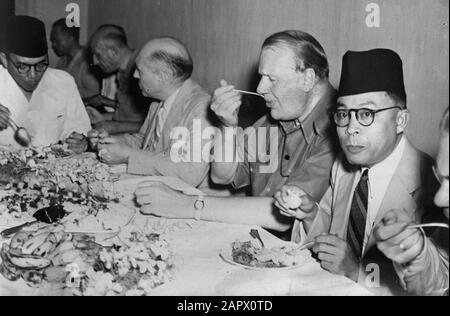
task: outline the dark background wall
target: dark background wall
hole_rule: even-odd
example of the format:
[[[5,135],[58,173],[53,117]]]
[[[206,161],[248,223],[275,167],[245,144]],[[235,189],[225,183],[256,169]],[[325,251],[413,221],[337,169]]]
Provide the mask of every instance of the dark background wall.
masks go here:
[[[0,46],[2,45],[3,35],[4,25],[3,25],[5,20],[10,16],[14,14],[14,4],[15,4],[14,0],[1,0],[0,3]]]
[[[449,104],[449,85],[448,81],[449,67],[449,0],[443,0],[69,0],[16,0],[16,6],[20,6],[20,12],[40,17],[49,23],[64,15],[64,3],[71,2],[79,3],[81,8],[83,33],[91,34],[99,24],[114,23],[124,26],[128,33],[131,45],[137,48],[153,37],[164,35],[171,35],[185,42],[193,54],[196,64],[194,78],[212,92],[223,78],[243,89],[255,89],[258,79],[256,69],[260,47],[265,37],[275,32],[287,29],[300,29],[311,33],[322,43],[328,55],[331,66],[331,81],[337,87],[341,68],[341,59],[346,50],[364,50],[376,47],[384,47],[396,50],[404,60],[405,76],[410,109],[414,117],[407,133],[417,146],[431,154],[435,153],[438,138],[437,129],[442,114]],[[365,22],[367,14],[366,7],[370,3],[377,3],[381,10],[381,28],[368,28]]]

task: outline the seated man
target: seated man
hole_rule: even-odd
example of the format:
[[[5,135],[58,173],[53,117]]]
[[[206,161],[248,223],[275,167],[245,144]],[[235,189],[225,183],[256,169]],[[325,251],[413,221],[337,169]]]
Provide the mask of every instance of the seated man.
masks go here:
[[[137,52],[129,48],[127,43],[127,39],[121,27],[113,25],[103,25],[98,28],[91,38],[91,50],[93,54],[94,64],[100,67],[105,76],[116,75],[117,89],[116,102],[101,96],[97,96],[87,101],[87,105],[94,106],[89,111],[92,123],[96,129],[102,129],[106,131],[110,134],[137,133],[144,122],[151,100],[143,96],[140,90],[138,82],[133,76],[136,69],[136,61]],[[103,106],[114,107],[116,111],[112,114],[106,114],[102,115],[94,108],[103,107]]]
[[[448,295],[449,281],[449,258],[448,254],[449,244],[448,229],[438,229],[429,239],[418,229],[408,229],[407,226],[415,224],[413,219],[403,210],[393,210],[384,216],[383,220],[376,228],[375,232],[378,242],[378,248],[384,255],[392,260],[403,281],[408,292],[415,295]],[[449,213],[449,110],[447,109],[441,124],[441,137],[436,166],[436,175],[441,185],[435,196],[435,204],[443,209],[448,223]]]
[[[286,183],[297,185],[316,198],[322,197],[327,188],[330,169],[335,158],[333,131],[328,112],[335,102],[335,92],[328,80],[329,69],[326,54],[315,38],[308,34],[300,31],[285,31],[270,36],[263,45],[260,60],[259,71],[262,76],[258,89],[270,109],[270,113],[244,132],[237,128],[238,120],[237,116],[241,103],[241,95],[223,81],[222,87],[216,90],[211,107],[223,124],[221,129],[223,137],[216,136],[214,155],[217,160],[212,163],[212,180],[220,184],[232,184],[236,189],[251,186],[253,197],[205,197],[203,201],[176,193],[163,186],[145,186],[137,192],[138,200],[143,206],[141,211],[167,217],[184,218],[200,218],[207,221],[217,221],[231,223],[259,225],[272,230],[284,233],[292,227],[292,220],[282,217],[273,206],[273,195]],[[222,139],[228,139],[227,134],[236,130],[238,135],[231,133],[230,141],[222,145]],[[227,151],[232,153],[230,160],[219,156],[221,152],[227,156]],[[239,154],[238,159],[232,155],[236,150]],[[245,141],[246,137],[255,141]]]
[[[93,72],[89,64],[87,52],[79,43],[80,33],[80,27],[68,27],[64,18],[55,22],[52,27],[51,36],[52,47],[56,55],[60,58],[56,67],[58,69],[66,71],[74,77],[76,83],[81,96],[83,100],[94,97],[100,93],[100,82]]]
[[[343,153],[336,161],[332,169],[330,187],[318,205],[315,199],[301,189],[293,186],[284,187],[277,196],[277,203],[284,213],[297,218],[293,234],[293,240],[298,243],[301,239],[302,225],[308,234],[305,242],[315,241],[312,248],[324,269],[333,273],[341,274],[370,287],[378,287],[377,282],[368,283],[366,273],[376,268],[381,284],[380,290],[387,290],[395,294],[404,294],[397,276],[392,266],[392,262],[380,253],[377,248],[373,228],[380,223],[387,212],[394,208],[406,210],[409,216],[421,220],[424,209],[433,202],[427,200],[426,190],[433,186],[420,176],[427,170],[431,170],[431,162],[428,156],[413,147],[404,134],[410,118],[406,105],[406,96],[403,79],[402,61],[395,52],[385,49],[377,49],[364,52],[347,52],[344,57],[337,107],[333,114]],[[292,195],[299,197],[297,205],[287,205]]]
[[[10,125],[12,120],[27,130],[31,136],[33,146],[48,146],[65,140],[75,152],[84,152],[88,146],[84,135],[91,129],[89,119],[73,78],[65,72],[48,68],[48,49],[44,23],[32,17],[18,16],[10,19],[7,24],[3,46],[0,55],[0,59],[3,66],[0,66],[0,145],[11,145],[17,148],[21,147],[14,138],[14,130]]]
[[[172,147],[177,139],[172,139],[178,129],[184,129],[189,132],[187,143],[195,137],[201,137],[201,135],[192,135],[196,120],[202,130],[211,125],[207,117],[210,97],[197,83],[190,79],[193,71],[193,61],[187,49],[178,41],[171,38],[157,38],[146,44],[139,54],[136,61],[137,67],[135,76],[139,81],[143,94],[158,101],[151,104],[146,121],[137,134],[127,134],[110,137],[106,134],[96,131],[89,133],[94,147],[98,145],[100,158],[105,162],[111,164],[128,164],[128,173],[142,175],[175,176],[194,186],[199,186],[206,180],[209,170],[209,163],[205,161],[193,161],[191,153],[189,150],[187,160],[179,161],[173,155]],[[194,150],[194,146],[188,145],[192,150]]]

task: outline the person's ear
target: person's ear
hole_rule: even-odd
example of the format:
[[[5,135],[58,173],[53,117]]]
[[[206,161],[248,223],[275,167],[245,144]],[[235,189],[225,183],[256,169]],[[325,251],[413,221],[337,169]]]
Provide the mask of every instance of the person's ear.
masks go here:
[[[303,88],[304,92],[308,93],[309,92],[313,89],[316,83],[316,76],[315,72],[312,68],[308,68],[303,71]]]
[[[408,125],[410,118],[410,114],[409,110],[405,109],[398,112],[396,120],[397,126],[397,133],[399,134],[404,133]]]

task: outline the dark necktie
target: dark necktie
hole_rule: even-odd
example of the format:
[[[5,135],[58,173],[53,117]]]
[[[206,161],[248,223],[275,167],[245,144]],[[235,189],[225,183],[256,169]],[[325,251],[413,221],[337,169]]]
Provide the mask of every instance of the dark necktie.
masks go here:
[[[362,253],[365,234],[366,222],[367,217],[368,199],[368,170],[365,170],[362,175],[360,180],[355,190],[352,202],[347,235],[347,241],[355,254],[357,258],[361,258],[363,254]]]

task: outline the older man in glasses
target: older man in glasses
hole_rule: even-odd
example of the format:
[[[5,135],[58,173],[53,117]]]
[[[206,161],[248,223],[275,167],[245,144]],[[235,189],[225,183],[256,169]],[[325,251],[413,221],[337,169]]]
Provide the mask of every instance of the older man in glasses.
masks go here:
[[[47,146],[63,141],[67,142],[70,148],[79,153],[85,151],[87,147],[87,141],[84,136],[90,129],[90,122],[74,80],[71,76],[64,72],[49,68],[47,42],[44,24],[40,20],[25,16],[17,16],[12,18],[7,22],[4,41],[1,45],[0,56],[0,145],[11,145],[17,148],[21,148],[14,138],[14,130],[12,121],[23,127],[30,133],[33,146]]]
[[[307,232],[306,242],[311,242],[311,247],[324,269],[337,274],[342,274],[371,288],[387,290],[392,294],[405,294],[391,261],[378,251],[372,228],[380,223],[386,213],[393,209],[404,209],[409,216],[421,221],[424,205],[432,205],[432,201],[426,201],[425,191],[433,186],[425,182],[423,175],[426,168],[431,172],[431,161],[426,155],[413,147],[404,134],[410,118],[406,105],[406,94],[404,88],[402,62],[400,58],[395,52],[384,48],[363,52],[349,52],[344,56],[342,74],[337,105],[334,111],[334,118],[343,153],[336,161],[333,167],[331,177],[331,185],[321,201],[317,203],[301,189],[294,186],[285,187],[276,195],[277,203],[283,214],[297,218],[293,239],[300,242],[302,233]],[[291,205],[293,195],[297,200],[297,205]]]
[[[402,274],[405,286],[409,293],[420,295],[448,295],[449,279],[449,238],[448,229],[439,229],[428,239],[420,229],[411,229],[410,226],[417,223],[403,210],[397,209],[389,212],[385,215],[382,222],[376,227],[375,232],[378,242],[378,247],[385,255],[393,261],[398,271]],[[449,212],[449,110],[447,109],[441,124],[441,134],[438,154],[434,171],[441,186],[435,196],[435,204],[443,209],[445,217],[435,221],[448,222]]]

